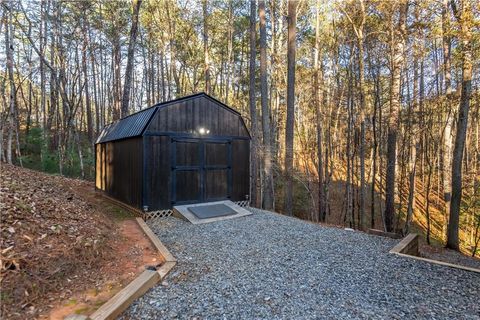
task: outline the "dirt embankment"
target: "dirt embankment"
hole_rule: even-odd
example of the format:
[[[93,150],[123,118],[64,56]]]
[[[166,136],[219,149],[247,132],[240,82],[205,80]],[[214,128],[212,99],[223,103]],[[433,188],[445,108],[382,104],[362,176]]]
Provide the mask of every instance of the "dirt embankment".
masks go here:
[[[0,229],[1,279],[1,319],[49,318],[61,318],[70,313],[91,313],[142,270],[146,264],[159,264],[158,256],[133,219],[127,213],[95,196],[93,184],[85,181],[49,175],[13,166],[2,164],[0,172],[0,200],[1,220]]]

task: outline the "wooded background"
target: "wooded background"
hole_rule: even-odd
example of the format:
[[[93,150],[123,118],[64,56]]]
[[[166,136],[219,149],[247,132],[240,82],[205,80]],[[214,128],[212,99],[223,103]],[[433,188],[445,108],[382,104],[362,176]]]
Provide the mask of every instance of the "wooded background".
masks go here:
[[[332,0],[290,1],[192,0],[74,1],[47,0],[43,1],[3,1],[1,7],[1,60],[4,67],[0,70],[1,110],[1,160],[52,173],[92,179],[94,174],[93,142],[105,124],[159,102],[204,90],[242,113],[252,130],[252,205],[315,221],[321,221],[361,229],[376,228],[399,232],[422,231],[428,242],[445,244],[473,255],[477,253],[480,239],[480,126],[479,122],[480,6],[478,1],[468,0],[389,1],[371,0],[336,1]]]

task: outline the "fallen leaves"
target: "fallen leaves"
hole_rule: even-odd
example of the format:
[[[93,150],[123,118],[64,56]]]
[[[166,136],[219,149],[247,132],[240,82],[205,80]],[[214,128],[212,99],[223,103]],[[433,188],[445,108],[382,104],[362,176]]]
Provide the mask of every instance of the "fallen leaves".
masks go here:
[[[49,175],[8,165],[2,164],[0,175],[0,209],[2,213],[0,228],[0,260],[2,296],[1,318],[21,319],[37,317],[43,305],[45,297],[60,296],[73,291],[79,286],[87,286],[101,282],[102,275],[97,271],[104,260],[113,260],[115,254],[109,246],[116,236],[115,225],[85,199],[85,190],[93,190],[93,185],[89,182]],[[71,279],[82,279],[77,281]]]

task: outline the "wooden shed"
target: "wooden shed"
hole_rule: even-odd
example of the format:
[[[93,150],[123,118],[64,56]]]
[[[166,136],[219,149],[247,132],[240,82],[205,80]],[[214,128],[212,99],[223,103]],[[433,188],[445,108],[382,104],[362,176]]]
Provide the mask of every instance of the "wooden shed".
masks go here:
[[[105,126],[95,143],[96,169],[96,188],[103,191],[108,195],[122,202],[145,211],[152,211],[170,209],[175,205],[223,200],[242,201],[248,199],[250,182],[249,167],[250,136],[240,113],[203,92],[152,106]]]

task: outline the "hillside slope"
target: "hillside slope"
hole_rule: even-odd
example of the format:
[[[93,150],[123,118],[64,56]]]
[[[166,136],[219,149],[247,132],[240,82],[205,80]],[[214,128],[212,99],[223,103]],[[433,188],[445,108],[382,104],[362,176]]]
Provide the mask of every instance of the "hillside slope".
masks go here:
[[[143,234],[134,234],[134,240],[127,238],[132,229],[125,231],[126,223],[137,225],[126,214],[110,207],[99,199],[95,199],[93,184],[89,182],[50,175],[9,165],[2,164],[0,177],[1,235],[0,243],[1,265],[1,318],[19,319],[51,317],[50,313],[52,309],[65,306],[65,301],[74,305],[79,298],[74,295],[79,292],[94,291],[96,295],[107,286],[122,285],[133,277],[139,266],[143,267],[142,257],[145,246],[137,248]],[[138,265],[132,265],[132,261],[138,261]]]

